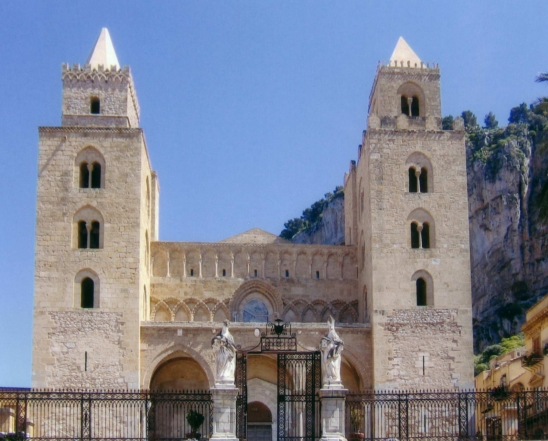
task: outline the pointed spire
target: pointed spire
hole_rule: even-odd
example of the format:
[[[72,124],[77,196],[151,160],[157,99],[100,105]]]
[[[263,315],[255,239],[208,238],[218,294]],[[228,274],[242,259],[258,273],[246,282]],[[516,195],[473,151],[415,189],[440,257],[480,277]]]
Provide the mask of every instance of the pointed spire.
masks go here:
[[[395,48],[390,58],[390,63],[397,62],[398,66],[403,62],[403,66],[407,67],[409,61],[411,67],[420,66],[422,61],[404,39],[400,36],[397,43]]]
[[[109,32],[107,28],[102,28],[101,32],[97,40],[93,49],[86,62],[86,64],[91,66],[93,68],[97,69],[100,64],[106,69],[110,69],[111,66],[116,66],[117,69],[121,69],[119,63]]]

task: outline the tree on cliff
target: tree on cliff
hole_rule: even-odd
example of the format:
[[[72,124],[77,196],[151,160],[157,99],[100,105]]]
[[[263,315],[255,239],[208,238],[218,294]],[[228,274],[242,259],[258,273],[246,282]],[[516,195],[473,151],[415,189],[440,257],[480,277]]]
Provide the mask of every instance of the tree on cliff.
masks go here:
[[[548,72],[543,72],[545,73],[541,73],[537,76],[535,81],[538,82],[547,82],[548,80]]]
[[[475,115],[472,111],[468,110],[462,112],[461,116],[463,119],[465,128],[468,129],[474,128],[478,126],[477,121],[477,119]]]
[[[495,115],[491,112],[490,112],[485,116],[484,121],[484,127],[487,129],[494,129],[498,127],[498,122],[495,117]]]

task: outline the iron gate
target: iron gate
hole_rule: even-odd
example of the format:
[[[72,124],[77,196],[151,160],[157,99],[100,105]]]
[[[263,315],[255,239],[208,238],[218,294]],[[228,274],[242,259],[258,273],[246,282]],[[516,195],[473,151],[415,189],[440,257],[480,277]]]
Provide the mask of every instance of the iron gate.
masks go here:
[[[313,441],[321,437],[320,403],[318,394],[321,384],[321,363],[320,352],[295,352],[293,353],[278,353],[278,364],[277,388],[278,396],[278,410],[277,439],[289,441]]]

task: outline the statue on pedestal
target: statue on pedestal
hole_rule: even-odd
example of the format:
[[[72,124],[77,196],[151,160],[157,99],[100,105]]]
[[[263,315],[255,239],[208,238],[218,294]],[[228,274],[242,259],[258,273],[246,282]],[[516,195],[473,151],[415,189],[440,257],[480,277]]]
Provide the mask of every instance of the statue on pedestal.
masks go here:
[[[331,315],[327,322],[329,326],[329,331],[327,335],[322,338],[319,348],[321,352],[322,368],[323,375],[322,382],[322,387],[331,387],[342,388],[341,375],[340,376],[341,360],[341,354],[344,348],[344,343],[335,330],[335,321]]]
[[[229,321],[225,320],[221,330],[212,340],[212,348],[215,354],[216,368],[216,377],[215,381],[216,385],[234,385],[235,377],[236,352],[237,348],[234,342],[234,339],[229,330]]]

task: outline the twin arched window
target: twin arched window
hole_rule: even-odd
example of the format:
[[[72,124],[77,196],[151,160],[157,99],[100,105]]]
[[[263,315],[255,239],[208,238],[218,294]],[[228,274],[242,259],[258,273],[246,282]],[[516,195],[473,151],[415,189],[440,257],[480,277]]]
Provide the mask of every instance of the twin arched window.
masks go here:
[[[101,165],[97,161],[92,164],[88,164],[87,162],[81,162],[80,167],[79,188],[101,188]]]
[[[428,157],[421,152],[415,151],[406,159],[406,164],[408,171],[408,175],[407,179],[408,185],[408,191],[411,193],[428,193],[433,192],[433,171],[432,164]]]
[[[408,188],[410,193],[428,193],[428,169],[425,167],[420,168],[415,166],[411,166],[408,171],[409,175],[409,183]]]
[[[76,158],[75,163],[78,175],[78,187],[81,188],[96,188],[94,189],[104,188],[105,161],[103,155],[98,150],[93,147],[87,147],[79,152]]]
[[[104,225],[103,219],[101,213],[93,207],[89,206],[85,206],[76,213],[74,217],[74,234],[73,247],[81,249],[96,249],[103,248],[103,237],[101,225]]]
[[[420,112],[419,97],[418,95],[409,96],[405,95],[401,95],[401,113],[411,117],[416,117],[420,116]]]
[[[428,222],[421,223],[419,222],[411,222],[411,248],[421,248],[426,249],[430,248],[430,226]]]
[[[410,213],[407,219],[410,227],[410,238],[411,248],[416,249],[426,249],[435,247],[435,225],[433,217],[431,216],[429,212],[422,208],[417,208]]]
[[[85,249],[85,248],[96,249],[100,248],[100,222],[96,221],[92,221],[89,225],[86,221],[78,221],[78,248]]]

